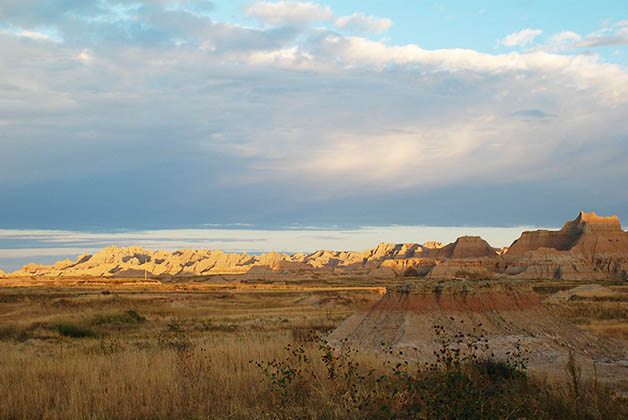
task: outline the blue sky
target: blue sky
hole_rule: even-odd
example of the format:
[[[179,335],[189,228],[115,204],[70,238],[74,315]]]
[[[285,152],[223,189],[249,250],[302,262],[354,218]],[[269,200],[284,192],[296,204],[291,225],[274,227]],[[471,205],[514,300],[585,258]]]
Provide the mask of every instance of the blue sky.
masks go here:
[[[294,226],[350,227],[398,225],[464,226],[559,226],[582,210],[628,219],[628,118],[628,3],[619,1],[571,2],[514,1],[510,2],[361,1],[291,2],[180,0],[47,0],[5,0],[0,5],[0,229],[60,229],[95,232],[130,229],[200,228],[207,224],[242,224],[276,229]]]

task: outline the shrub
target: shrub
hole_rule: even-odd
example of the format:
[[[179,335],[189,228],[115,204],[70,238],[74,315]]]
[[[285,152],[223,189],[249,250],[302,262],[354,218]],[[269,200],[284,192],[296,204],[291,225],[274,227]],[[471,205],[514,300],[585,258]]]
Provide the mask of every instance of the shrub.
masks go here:
[[[306,351],[306,345],[286,346],[286,358],[263,362],[252,362],[263,372],[276,403],[276,418],[300,417],[295,409],[316,396],[321,389],[325,389],[325,398],[320,404],[346,407],[347,418],[402,419],[436,418],[441,419],[474,419],[497,418],[534,418],[537,410],[533,398],[533,385],[529,384],[525,372],[525,363],[518,349],[512,352],[512,357],[504,361],[477,358],[474,349],[484,342],[482,338],[469,336],[471,353],[463,356],[456,342],[443,338],[443,347],[435,352],[436,362],[428,366],[415,364],[392,358],[387,360],[380,369],[366,369],[358,363],[358,352],[346,343],[336,348],[319,339],[318,352]],[[324,366],[323,375],[316,368],[315,359],[319,359]],[[435,327],[438,333],[442,327]]]
[[[147,319],[134,310],[129,310],[118,314],[109,315],[105,315],[99,314],[94,316],[91,321],[91,325],[98,325],[115,323],[130,324],[135,324],[144,322]]]
[[[96,335],[91,329],[79,326],[74,324],[68,323],[60,323],[55,326],[57,331],[61,336],[73,338],[82,338],[95,337]]]

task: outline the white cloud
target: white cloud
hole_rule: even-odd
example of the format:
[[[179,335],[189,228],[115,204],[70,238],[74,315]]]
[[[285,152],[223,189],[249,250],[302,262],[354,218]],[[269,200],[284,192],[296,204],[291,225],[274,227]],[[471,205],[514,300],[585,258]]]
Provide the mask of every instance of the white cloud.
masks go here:
[[[324,7],[311,2],[280,1],[275,3],[269,2],[257,2],[245,8],[244,12],[246,16],[258,18],[263,23],[275,26],[289,25],[292,26],[304,26],[314,22],[322,22],[329,21],[333,16],[332,10],[326,6]]]
[[[94,58],[90,50],[88,49],[84,49],[76,55],[77,60],[85,64],[91,64]]]
[[[49,36],[39,32],[25,30],[19,33],[18,32],[18,36],[35,40],[48,40]]]
[[[363,13],[353,13],[352,15],[339,17],[334,20],[334,24],[337,28],[346,30],[357,33],[365,33],[363,34],[373,33],[380,34],[388,30],[393,24],[392,20],[385,18],[380,18],[373,16],[367,16]]]
[[[465,49],[451,49],[431,50],[423,49],[414,44],[399,46],[389,46],[382,43],[359,37],[343,37],[336,35],[327,35],[321,41],[320,48],[328,56],[341,58],[343,63],[348,66],[374,66],[381,69],[388,65],[413,65],[417,64],[440,71],[474,71],[498,74],[510,72],[528,72],[552,74],[556,72],[569,73],[579,88],[586,88],[593,83],[600,89],[608,83],[625,93],[628,87],[624,72],[618,66],[598,63],[595,57],[573,56],[566,56],[541,52],[527,53],[491,54]],[[606,79],[601,78],[601,74],[606,74]]]
[[[617,46],[628,45],[628,26],[620,24],[624,22],[622,21],[612,27],[608,27],[592,33],[579,42],[575,44],[576,47],[581,48],[589,48],[598,47]]]
[[[535,48],[535,50],[552,52],[569,51],[584,48],[590,48],[628,45],[628,21],[619,21],[613,25],[604,27],[585,36],[584,37],[572,31],[566,31],[550,36],[548,45],[541,45]]]
[[[580,41],[583,38],[578,34],[571,31],[564,31],[550,37],[549,39],[550,43],[561,44]]]
[[[248,62],[252,65],[271,66],[295,70],[312,70],[316,68],[316,64],[313,56],[306,51],[303,51],[296,47],[295,47],[272,51],[257,51],[253,52],[248,55]]]
[[[501,40],[499,44],[509,47],[515,47],[517,46],[522,47],[530,43],[538,36],[544,32],[539,29],[532,29],[528,28],[508,35]]]

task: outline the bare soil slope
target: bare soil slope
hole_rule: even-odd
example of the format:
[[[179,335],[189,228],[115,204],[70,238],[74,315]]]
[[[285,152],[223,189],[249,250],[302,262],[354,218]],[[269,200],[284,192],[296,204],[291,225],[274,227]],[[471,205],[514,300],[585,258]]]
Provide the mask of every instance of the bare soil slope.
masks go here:
[[[440,351],[444,340],[461,349],[462,355],[467,354],[474,345],[478,346],[478,354],[486,356],[492,354],[501,359],[509,358],[513,351],[528,359],[528,366],[532,371],[555,377],[563,377],[570,350],[582,366],[584,375],[592,375],[594,363],[600,379],[606,382],[615,383],[628,380],[628,349],[623,342],[595,336],[553,316],[541,303],[540,297],[527,287],[504,282],[451,282],[433,282],[390,288],[384,297],[370,309],[356,313],[337,328],[329,337],[330,342],[339,345],[343,342],[367,351],[380,352],[390,350],[404,358],[422,362],[431,362],[435,360],[434,352]]]

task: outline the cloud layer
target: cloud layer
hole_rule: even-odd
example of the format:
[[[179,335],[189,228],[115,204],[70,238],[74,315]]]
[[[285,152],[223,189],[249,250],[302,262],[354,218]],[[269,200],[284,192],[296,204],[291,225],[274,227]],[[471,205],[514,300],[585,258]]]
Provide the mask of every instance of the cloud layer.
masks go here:
[[[23,0],[2,2],[0,17],[4,28],[0,34],[0,176],[1,218],[10,226],[132,225],[245,221],[258,223],[278,217],[306,224],[323,210],[345,224],[366,213],[372,223],[399,223],[395,210],[412,202],[419,223],[437,208],[432,203],[447,201],[452,190],[483,190],[488,202],[470,201],[454,223],[487,224],[485,214],[498,212],[503,192],[545,206],[549,197],[557,211],[551,220],[521,220],[528,210],[507,223],[546,223],[561,220],[583,207],[628,213],[628,197],[625,192],[628,121],[628,75],[625,68],[605,62],[594,54],[556,54],[555,50],[622,44],[627,26],[620,20],[607,31],[583,36],[568,31],[551,36],[548,44],[535,44],[542,30],[528,29],[504,37],[500,45],[515,48],[505,53],[489,53],[466,49],[426,49],[417,44],[401,45],[360,35],[386,32],[393,22],[359,12],[343,17],[329,7],[311,2],[256,2],[241,11],[260,25],[248,26],[212,19],[212,3],[195,1],[84,2],[70,1],[51,6]],[[399,209],[405,221],[413,216],[409,210]],[[373,200],[394,203],[387,207]]]

